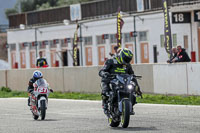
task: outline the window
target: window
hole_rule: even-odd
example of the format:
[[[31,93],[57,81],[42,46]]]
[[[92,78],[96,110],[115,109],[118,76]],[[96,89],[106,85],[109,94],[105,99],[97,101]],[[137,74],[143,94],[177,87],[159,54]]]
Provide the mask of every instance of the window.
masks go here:
[[[46,47],[46,42],[48,41],[40,41],[42,42],[38,42],[40,50],[41,49],[45,49]]]
[[[176,47],[177,45],[177,34],[173,34],[173,47]]]
[[[50,42],[50,48],[56,48],[57,47],[53,40],[50,40],[49,44]]]
[[[15,51],[16,49],[16,44],[9,44],[10,48],[11,51]]]
[[[98,46],[100,44],[105,44],[105,39],[102,38],[102,36],[97,36],[97,42]]]
[[[111,34],[110,37],[110,43],[117,43],[117,41],[116,34]]]
[[[92,45],[92,37],[85,37],[84,40],[84,45]]]
[[[164,47],[165,40],[165,36],[164,35],[160,35],[160,41],[161,47]]]
[[[25,43],[19,43],[20,50],[24,50],[25,48]]]
[[[130,36],[130,34],[129,33],[125,33],[124,36],[125,42],[133,42],[134,40],[134,38]]]
[[[68,47],[68,39],[70,42],[70,39],[64,38],[66,39],[62,39],[61,42],[61,47]]]
[[[145,31],[143,32],[139,32],[139,41],[147,41],[147,32]]]
[[[150,10],[151,9],[150,0],[144,0],[144,6],[145,10]]]
[[[31,42],[33,43],[29,43],[30,49],[35,49],[35,42]]]

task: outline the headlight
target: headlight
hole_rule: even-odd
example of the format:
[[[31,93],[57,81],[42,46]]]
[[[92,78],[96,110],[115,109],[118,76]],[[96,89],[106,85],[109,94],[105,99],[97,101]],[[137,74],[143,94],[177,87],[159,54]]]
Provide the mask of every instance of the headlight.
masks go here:
[[[127,88],[131,90],[132,89],[135,87],[131,84],[130,84],[126,86],[128,87]]]

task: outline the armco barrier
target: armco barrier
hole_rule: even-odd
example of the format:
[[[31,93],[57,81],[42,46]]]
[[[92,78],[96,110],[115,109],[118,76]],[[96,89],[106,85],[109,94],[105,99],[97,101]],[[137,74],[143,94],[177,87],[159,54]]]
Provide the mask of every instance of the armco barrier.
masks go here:
[[[141,75],[142,79],[138,81],[141,87],[142,91],[148,93],[169,94],[192,95],[200,95],[200,63],[179,63],[175,64],[142,64],[132,65],[136,75]],[[96,93],[100,93],[101,90],[100,85],[101,78],[97,75],[102,66],[97,66],[95,67],[73,67],[51,68],[43,68],[38,70],[43,72],[44,77],[49,83],[52,89],[56,91],[67,92],[75,92]],[[14,90],[26,91],[28,84],[29,79],[32,77],[32,72],[37,69],[22,69],[18,70],[0,70],[0,86],[7,86]]]

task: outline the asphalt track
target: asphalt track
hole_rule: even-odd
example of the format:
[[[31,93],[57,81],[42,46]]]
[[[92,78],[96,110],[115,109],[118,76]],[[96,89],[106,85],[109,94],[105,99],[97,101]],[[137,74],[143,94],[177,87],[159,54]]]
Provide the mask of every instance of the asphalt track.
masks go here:
[[[38,120],[37,121],[33,120],[31,113],[27,105],[27,99],[21,98],[2,98],[0,101],[0,133],[124,133],[144,133],[148,132],[169,133],[200,133],[200,106],[163,105],[143,104],[137,104],[135,107],[136,116],[131,116],[131,120],[128,128],[124,129],[120,127],[116,128],[112,128],[108,126],[106,117],[104,115],[101,108],[101,101],[90,101],[70,100],[50,99],[49,102],[46,119],[44,121]]]

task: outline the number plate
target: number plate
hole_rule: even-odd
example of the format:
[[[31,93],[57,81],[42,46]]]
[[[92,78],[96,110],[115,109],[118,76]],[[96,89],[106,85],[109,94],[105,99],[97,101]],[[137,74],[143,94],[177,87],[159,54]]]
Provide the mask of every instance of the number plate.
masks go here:
[[[47,88],[38,88],[38,92],[41,93],[47,93]]]

